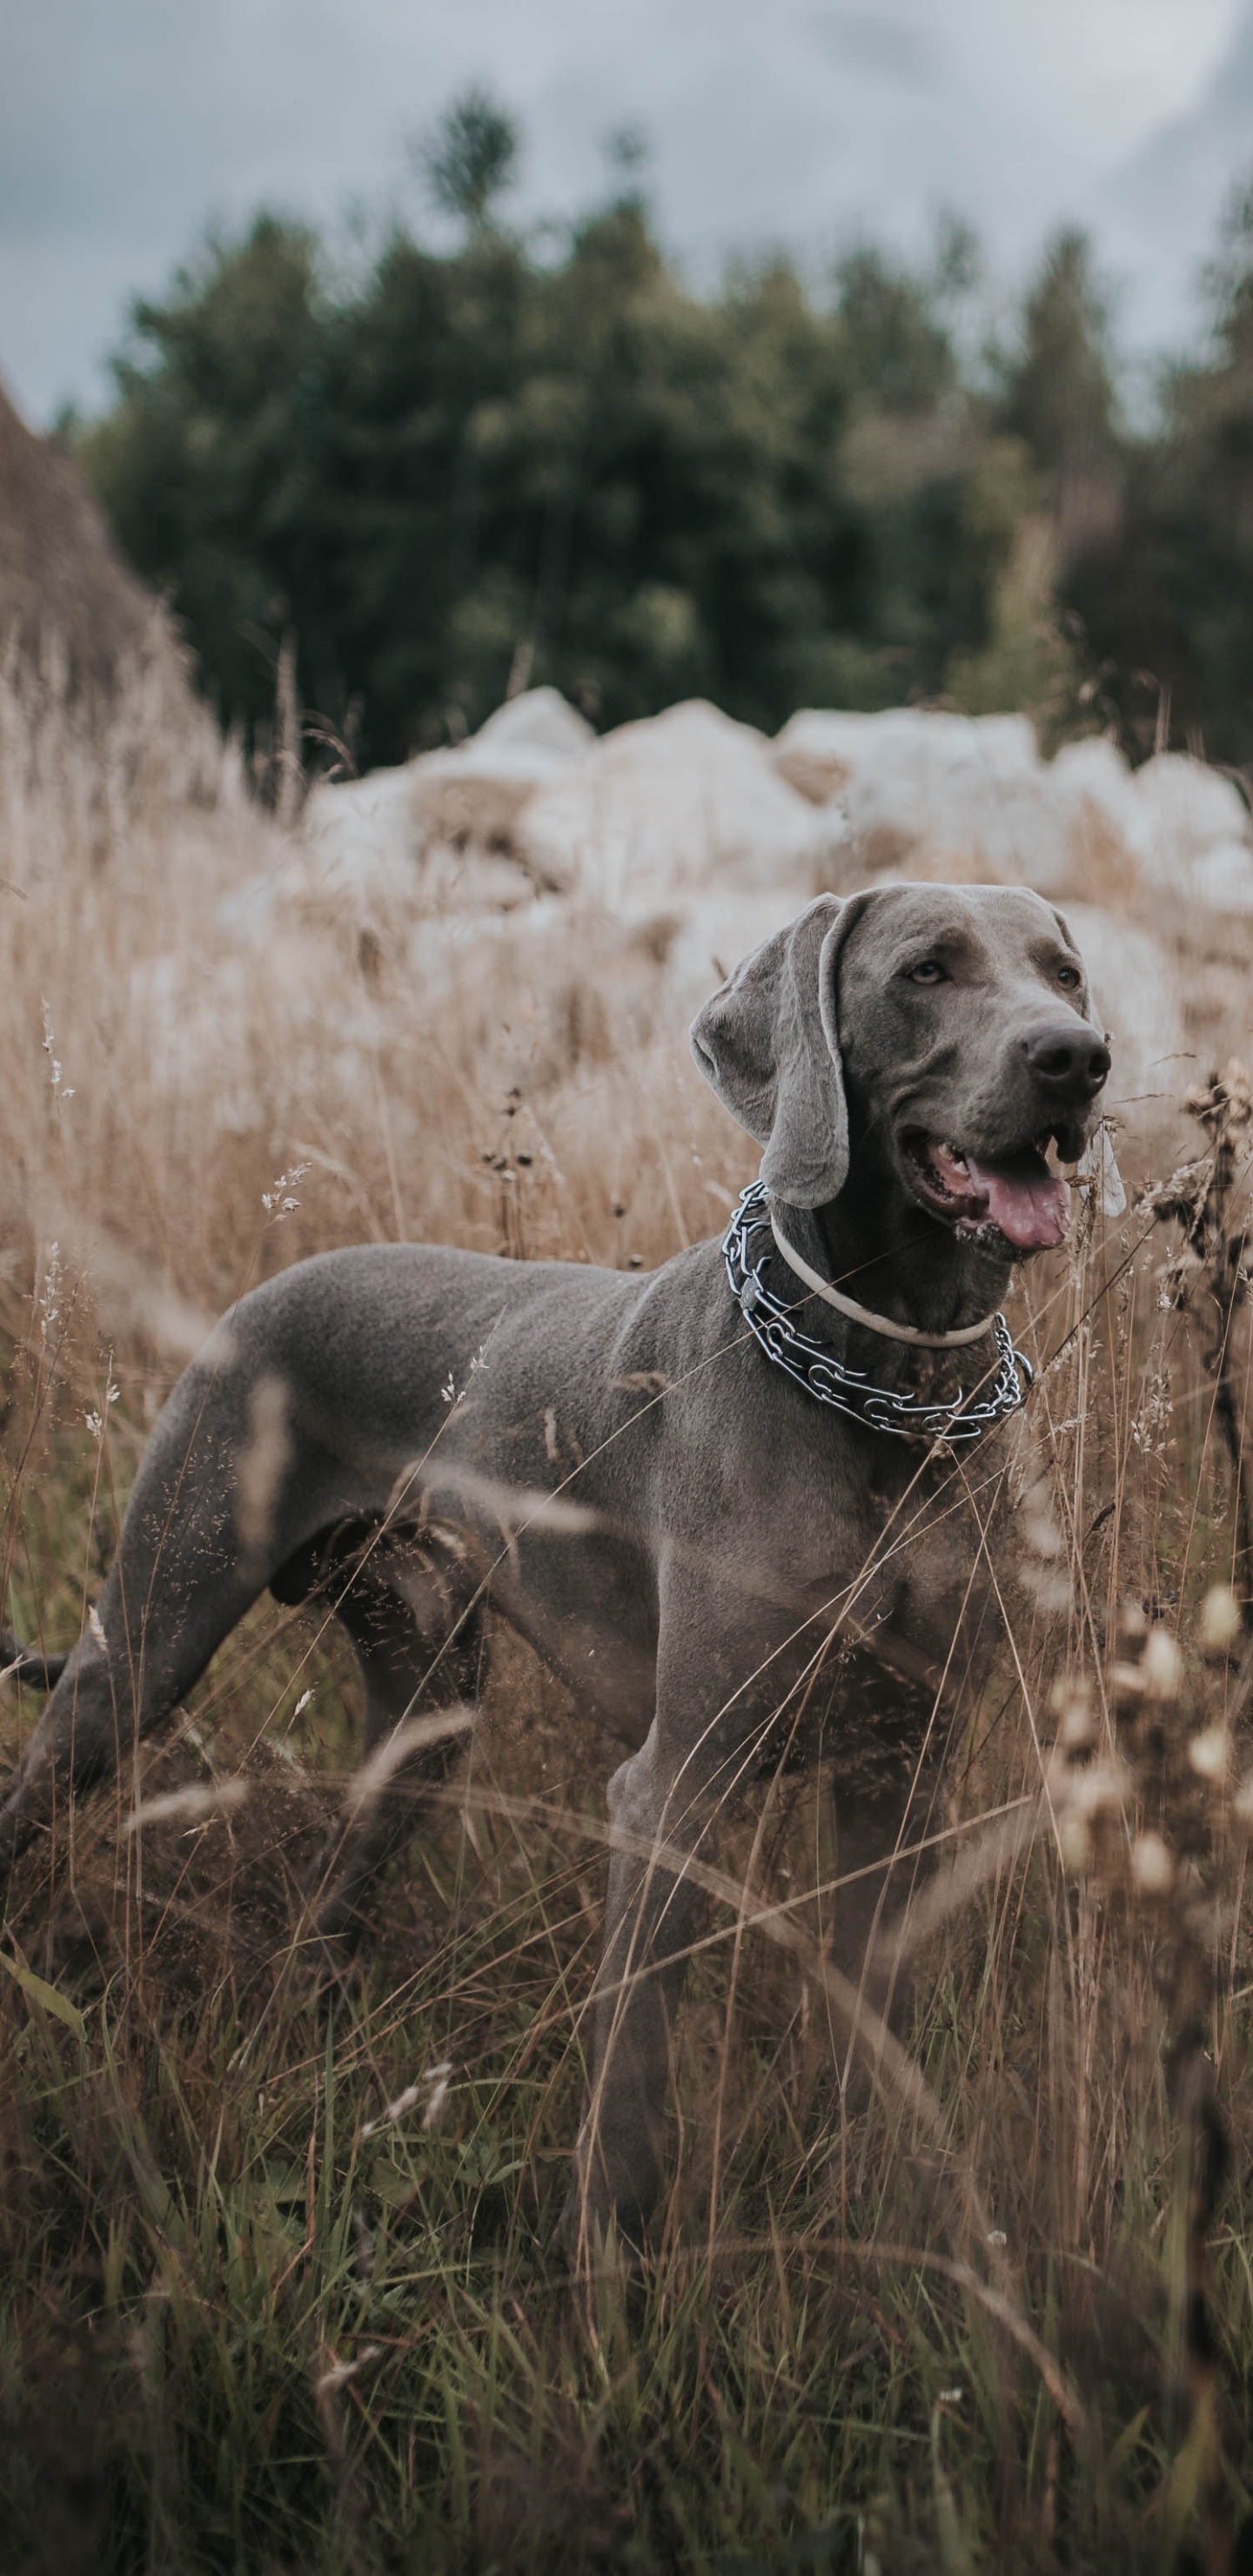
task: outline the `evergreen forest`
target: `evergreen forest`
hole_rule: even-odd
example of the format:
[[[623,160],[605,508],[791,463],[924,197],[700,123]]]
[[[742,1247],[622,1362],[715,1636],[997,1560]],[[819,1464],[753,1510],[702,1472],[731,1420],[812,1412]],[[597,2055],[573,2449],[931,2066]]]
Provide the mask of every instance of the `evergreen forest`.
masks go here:
[[[1236,766],[1253,759],[1253,189],[1234,203],[1198,291],[1204,318],[1188,360],[1166,365],[1128,415],[1108,312],[1083,234],[1056,236],[1015,309],[994,322],[980,244],[955,217],[938,222],[932,256],[913,270],[863,243],[818,276],[776,256],[697,294],[666,259],[651,221],[638,146],[622,138],[603,201],[573,225],[519,232],[501,214],[521,145],[516,125],[486,94],[474,92],[452,107],[419,156],[431,223],[394,219],[368,252],[345,262],[308,226],[263,211],[240,236],[212,239],[161,301],[136,304],[106,417],[64,423],[135,569],[169,596],[219,714],[252,737],[269,723],[284,643],[315,728],[365,768],[472,730],[509,689],[551,680],[604,727],[698,694],[769,730],[799,705],[1028,707],[1048,738],[1100,725],[1135,757],[1168,740]]]

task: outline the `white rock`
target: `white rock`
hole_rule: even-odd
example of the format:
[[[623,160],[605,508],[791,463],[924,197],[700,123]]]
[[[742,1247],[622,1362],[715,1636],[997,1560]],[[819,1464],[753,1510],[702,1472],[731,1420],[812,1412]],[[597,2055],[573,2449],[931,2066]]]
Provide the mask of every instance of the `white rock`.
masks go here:
[[[485,770],[508,771],[509,775],[542,777],[585,753],[597,739],[591,725],[554,687],[543,686],[520,694],[497,709],[465,744],[441,757]]]
[[[305,808],[302,841],[309,860],[308,887],[326,897],[337,890],[367,889],[382,898],[411,892],[414,867],[428,849],[447,843],[480,859],[509,861],[515,824],[533,790],[584,757],[597,738],[583,717],[552,687],[540,687],[505,703],[465,743],[418,756],[400,767],[377,770],[358,780],[315,787]],[[523,900],[532,889],[520,876],[511,891],[498,866],[493,888],[482,887],[485,902]]]
[[[816,803],[841,795],[856,767],[866,756],[881,717],[873,713],[831,710],[799,710],[788,721],[774,740],[772,756],[780,774]]]
[[[664,960],[676,1026],[683,1027],[738,964],[793,917],[796,907],[789,897],[778,892],[709,888],[689,896],[680,908],[678,925]]]
[[[897,749],[909,736],[926,749],[926,756],[947,765],[972,760],[1004,774],[1028,772],[1039,766],[1036,739],[1030,719],[1020,714],[1000,714],[975,718],[947,710],[904,708],[873,712],[807,709],[794,713],[774,740],[775,758],[796,753],[847,765],[850,770],[879,757],[883,748]]]
[[[782,773],[814,800],[828,794],[844,810],[852,849],[861,867],[927,878],[1025,882],[1056,899],[1072,893],[1100,904],[1132,900],[1140,888],[1169,887],[1213,912],[1253,910],[1253,835],[1243,801],[1229,778],[1184,754],[1159,754],[1133,773],[1114,744],[1097,736],[1064,747],[1048,765],[1040,761],[1029,719],[1014,714],[970,719],[948,711],[901,709],[874,715],[806,709],[793,717],[778,736],[773,753]]]
[[[1193,897],[1217,913],[1247,913],[1253,910],[1253,850],[1247,840],[1221,842],[1203,852],[1193,863],[1189,883]]]
[[[920,875],[1028,883],[1047,893],[1059,890],[1068,882],[1069,839],[1067,806],[1050,789],[1049,774],[1038,759],[1033,728],[1025,717],[967,718],[943,712],[903,710],[879,718],[844,791],[843,803],[853,843],[869,863],[896,864]]]
[[[1072,801],[1084,800],[1101,813],[1122,837],[1132,837],[1137,830],[1139,813],[1132,772],[1118,747],[1105,736],[1092,736],[1064,745],[1056,754],[1046,774]]]
[[[1234,783],[1214,769],[1186,755],[1165,752],[1150,759],[1134,775],[1133,784],[1139,824],[1139,851],[1144,872],[1161,883],[1187,890],[1186,879],[1195,862],[1214,849],[1249,844],[1249,814]]]
[[[538,875],[565,884],[623,918],[638,919],[686,891],[713,882],[752,887],[788,886],[801,902],[815,889],[817,867],[832,845],[832,823],[776,774],[766,738],[698,700],[615,730],[554,784],[538,790],[520,823],[520,846]]]
[[[304,810],[302,840],[316,874],[329,884],[356,878],[373,878],[399,867],[411,866],[418,849],[418,835],[414,775],[416,763],[381,769],[360,779],[322,785],[313,789]]]

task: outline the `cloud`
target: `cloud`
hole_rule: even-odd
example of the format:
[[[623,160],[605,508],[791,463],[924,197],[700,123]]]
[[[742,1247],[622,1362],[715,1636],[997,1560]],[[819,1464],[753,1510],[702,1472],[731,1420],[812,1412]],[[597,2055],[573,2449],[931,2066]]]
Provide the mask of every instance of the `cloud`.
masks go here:
[[[1238,183],[1253,180],[1253,7],[1245,7],[1216,71],[1192,112],[1169,119],[1099,192],[1095,218],[1113,253],[1132,273],[1127,319],[1131,335],[1146,343],[1160,342],[1164,328],[1172,337],[1193,335],[1202,309],[1196,285],[1201,264],[1214,248],[1219,221]]]
[[[651,181],[663,238],[702,278],[727,254],[789,244],[816,258],[857,233],[921,251],[938,205],[953,205],[979,223],[1001,268],[1020,268],[1050,224],[1089,206],[1133,266],[1174,181],[1145,165],[1145,192],[1099,199],[1110,158],[1204,73],[1235,0],[1018,0],[1008,13],[1002,0],[774,0],[576,0],[308,0],[108,0],[37,0],[12,18],[0,95],[0,366],[32,417],[47,418],[61,397],[99,398],[102,351],[116,342],[133,295],[158,293],[213,219],[238,226],[261,203],[331,222],[350,199],[420,206],[402,148],[469,79],[485,80],[522,114],[527,142],[517,219],[578,212],[609,184],[602,141],[629,120],[652,136]],[[1116,84],[1122,59],[1111,21],[1147,27],[1132,122],[1081,115],[1086,80]],[[1180,180],[1193,225],[1205,191]]]
[[[816,12],[813,21],[814,33],[845,68],[908,89],[922,89],[943,70],[943,53],[930,33],[883,14],[858,9],[828,8]]]

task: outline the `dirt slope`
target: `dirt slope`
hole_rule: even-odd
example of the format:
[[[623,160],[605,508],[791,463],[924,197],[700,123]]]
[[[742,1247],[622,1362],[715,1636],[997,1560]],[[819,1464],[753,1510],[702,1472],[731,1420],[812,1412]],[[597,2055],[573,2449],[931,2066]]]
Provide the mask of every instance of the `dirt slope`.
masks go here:
[[[150,635],[161,614],[155,602],[117,557],[102,514],[72,456],[53,439],[33,436],[0,386],[0,652],[16,627],[23,652],[34,652],[45,639],[59,638],[67,652],[73,684],[93,692],[110,689],[123,655]]]

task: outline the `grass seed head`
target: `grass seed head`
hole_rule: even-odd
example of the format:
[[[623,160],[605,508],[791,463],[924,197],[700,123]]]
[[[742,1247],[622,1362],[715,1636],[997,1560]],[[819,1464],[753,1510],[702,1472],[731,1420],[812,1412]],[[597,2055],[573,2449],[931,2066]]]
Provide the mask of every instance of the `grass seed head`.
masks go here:
[[[1157,1625],[1149,1633],[1140,1662],[1140,1676],[1144,1698],[1163,1706],[1179,1698],[1184,1680],[1184,1660],[1176,1638],[1167,1627]]]
[[[1205,1594],[1198,1623],[1198,1642],[1205,1655],[1217,1658],[1225,1657],[1234,1651],[1241,1639],[1243,1624],[1240,1603],[1229,1585],[1215,1585]]]
[[[1220,1721],[1192,1735],[1188,1747],[1188,1758],[1191,1769],[1202,1780],[1217,1783],[1225,1778],[1229,1767],[1231,1748],[1229,1731]]]
[[[1175,1882],[1175,1862],[1167,1843],[1159,1833],[1147,1830],[1136,1838],[1131,1847],[1131,1874],[1136,1891],[1143,1897],[1160,1898],[1169,1894]]]

